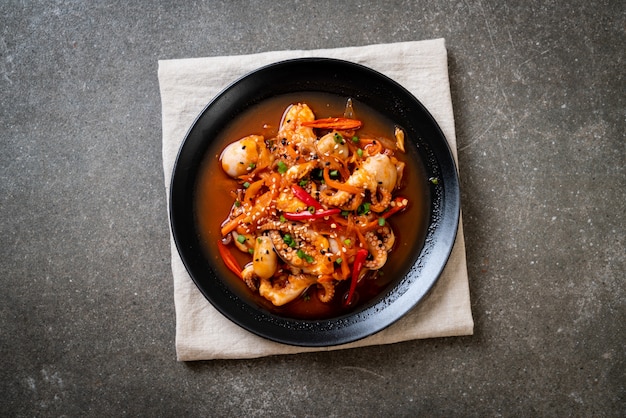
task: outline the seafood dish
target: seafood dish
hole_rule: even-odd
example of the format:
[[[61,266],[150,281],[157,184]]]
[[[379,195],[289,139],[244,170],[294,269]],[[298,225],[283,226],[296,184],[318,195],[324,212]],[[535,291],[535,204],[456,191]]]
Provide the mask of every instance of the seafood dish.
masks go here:
[[[352,100],[347,98],[342,114],[318,117],[306,101],[293,101],[281,114],[273,115],[278,122],[275,130],[266,135],[254,132],[226,143],[219,155],[219,167],[225,176],[224,195],[212,196],[213,200],[227,201],[229,206],[226,217],[210,221],[219,226],[219,235],[214,238],[223,265],[253,293],[270,302],[275,307],[281,307],[299,300],[314,300],[319,304],[334,304],[346,309],[357,305],[367,283],[377,280],[398,244],[393,220],[406,215],[407,209],[419,202],[413,202],[414,197],[401,193],[406,182],[407,170],[404,131],[400,126],[390,126],[387,135],[372,135],[362,128],[369,122],[360,119]]]

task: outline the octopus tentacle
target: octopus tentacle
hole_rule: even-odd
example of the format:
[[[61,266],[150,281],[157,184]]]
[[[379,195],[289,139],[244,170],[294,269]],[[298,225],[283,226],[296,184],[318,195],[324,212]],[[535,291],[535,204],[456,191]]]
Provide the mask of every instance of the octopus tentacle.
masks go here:
[[[355,210],[362,203],[363,199],[363,194],[352,194],[342,190],[334,192],[330,189],[326,189],[319,192],[320,201],[324,204],[328,206],[333,206],[337,207],[341,209],[350,211]]]
[[[380,186],[375,192],[371,194],[371,198],[372,204],[370,208],[373,211],[378,213],[382,212],[387,209],[392,199],[392,195],[390,191],[384,187]],[[378,199],[378,194],[380,194],[382,198]]]
[[[322,289],[318,293],[318,297],[321,302],[325,303],[330,302],[333,298],[335,294],[335,286],[332,282],[326,281],[318,281],[318,285],[320,285]]]
[[[327,238],[316,232],[304,227],[292,230],[293,235],[289,244],[285,241],[285,237],[277,230],[269,230],[268,234],[274,246],[276,253],[290,266],[302,270],[302,272],[315,275],[325,275],[330,274],[334,271],[333,260],[329,255],[330,251],[330,244]]]
[[[392,233],[390,228],[386,227],[381,227],[374,231],[369,231],[364,235],[367,242],[368,249],[373,258],[365,262],[365,267],[372,270],[376,270],[382,268],[386,262],[389,251],[393,245],[393,240],[394,242],[396,237],[392,238],[393,233]]]

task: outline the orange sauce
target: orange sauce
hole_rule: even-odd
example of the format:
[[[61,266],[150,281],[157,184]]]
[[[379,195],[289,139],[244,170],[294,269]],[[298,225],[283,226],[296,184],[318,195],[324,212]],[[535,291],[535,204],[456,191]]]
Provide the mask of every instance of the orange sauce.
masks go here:
[[[343,306],[342,299],[349,286],[348,280],[337,285],[334,299],[328,303],[321,303],[316,296],[317,289],[312,287],[300,297],[284,306],[276,307],[267,300],[249,290],[245,284],[226,268],[219,256],[216,243],[221,239],[220,224],[228,216],[234,200],[230,192],[237,188],[236,182],[223,172],[219,160],[222,150],[229,144],[243,137],[254,134],[263,135],[266,139],[273,138],[277,133],[282,113],[291,103],[307,103],[317,118],[336,117],[343,115],[347,98],[326,93],[310,92],[282,95],[266,100],[248,109],[229,124],[218,137],[208,138],[212,143],[203,163],[197,183],[196,204],[196,220],[200,236],[208,257],[212,260],[217,276],[226,280],[235,293],[246,300],[280,316],[303,319],[319,319],[336,317],[376,298],[407,272],[422,248],[428,222],[430,201],[425,171],[410,138],[405,139],[406,153],[396,152],[395,157],[406,163],[400,189],[393,194],[407,197],[410,206],[403,212],[393,215],[388,221],[396,235],[396,242],[385,265],[380,271],[369,274],[358,286],[358,301],[349,308]],[[357,100],[353,99],[354,117],[364,122],[358,135],[370,135],[393,139],[395,126],[393,122]],[[232,250],[242,267],[251,260],[249,255]]]

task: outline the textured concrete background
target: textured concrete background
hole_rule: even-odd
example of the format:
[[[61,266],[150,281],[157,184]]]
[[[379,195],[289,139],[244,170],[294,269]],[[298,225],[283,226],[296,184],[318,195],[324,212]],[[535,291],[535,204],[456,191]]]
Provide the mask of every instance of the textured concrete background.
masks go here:
[[[625,9],[623,1],[454,1],[384,2],[288,1],[231,2],[115,1],[6,1],[0,2],[0,286],[0,416],[378,416],[623,416],[626,410],[626,355],[625,226],[626,155],[624,87]],[[250,53],[278,49],[337,47],[446,37],[458,140],[465,229],[476,335],[469,337],[426,340],[352,350],[239,361],[176,363],[174,347],[175,320],[161,154],[160,100],[157,77],[157,59]]]

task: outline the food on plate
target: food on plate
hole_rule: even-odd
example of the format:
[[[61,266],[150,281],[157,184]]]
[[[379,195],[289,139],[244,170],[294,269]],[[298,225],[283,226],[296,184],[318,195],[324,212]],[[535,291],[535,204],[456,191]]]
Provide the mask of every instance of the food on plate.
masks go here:
[[[317,118],[311,107],[305,102],[294,102],[285,109],[276,132],[269,136],[251,133],[226,144],[219,157],[220,167],[230,180],[229,194],[213,199],[228,200],[230,207],[224,219],[212,221],[220,224],[217,247],[224,266],[245,283],[248,289],[279,307],[303,298],[317,298],[320,303],[329,303],[340,298],[342,306],[349,307],[357,304],[360,285],[370,276],[379,274],[397,245],[393,219],[413,204],[408,197],[399,193],[406,175],[404,132],[399,126],[392,127],[387,138],[368,134],[361,129],[368,120],[359,120],[350,99],[343,115]]]

